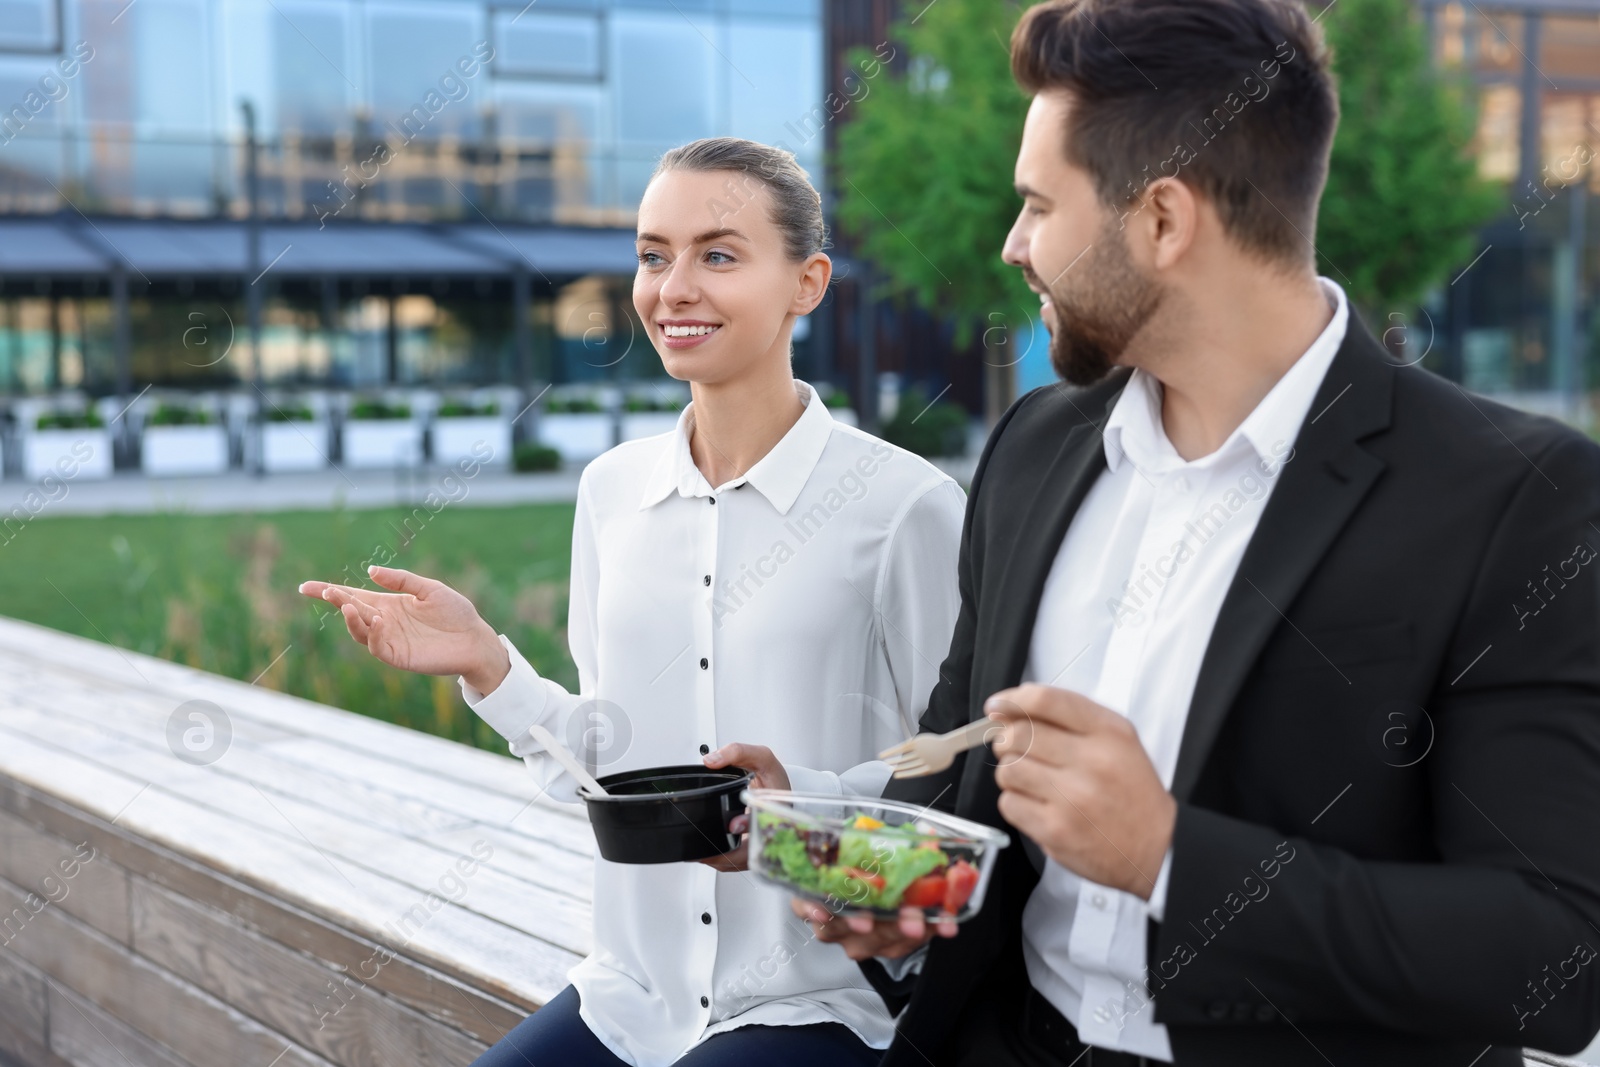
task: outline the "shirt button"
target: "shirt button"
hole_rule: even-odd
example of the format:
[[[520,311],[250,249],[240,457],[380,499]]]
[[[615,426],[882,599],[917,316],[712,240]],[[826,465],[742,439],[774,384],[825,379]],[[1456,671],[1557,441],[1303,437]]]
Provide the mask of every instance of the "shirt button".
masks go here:
[[[705,575],[703,579],[704,586],[710,586],[712,582],[712,579],[710,575]]]
[[[1094,908],[1101,910],[1105,910],[1107,903],[1107,899],[1103,893],[1096,893],[1092,895],[1091,902]]]
[[[702,1008],[708,1008],[710,1003],[708,997],[702,996],[700,999],[700,1004]]]
[[[703,670],[708,668],[708,659],[703,657],[699,660],[699,665]]]
[[[699,747],[699,751],[701,755],[707,755],[710,751],[709,745],[703,743]]]
[[[701,914],[700,918],[703,924],[710,925],[712,921],[711,915],[707,912]]]

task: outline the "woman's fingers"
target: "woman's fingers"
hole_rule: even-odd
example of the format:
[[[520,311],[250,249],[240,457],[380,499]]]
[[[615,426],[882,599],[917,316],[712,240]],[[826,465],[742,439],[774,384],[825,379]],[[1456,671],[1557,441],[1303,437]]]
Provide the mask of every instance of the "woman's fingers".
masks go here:
[[[423,597],[434,587],[440,584],[435,580],[424,577],[403,569],[372,566],[369,570],[369,575],[374,582],[383,587],[398,592]]]
[[[364,621],[370,623],[372,615],[381,610],[399,611],[399,602],[403,599],[395,594],[383,593],[376,593],[344,586],[330,586],[324,593],[325,600],[337,607],[342,607],[346,602],[355,605]]]
[[[353,603],[347,602],[340,607],[341,614],[353,639],[362,644],[369,646],[370,628]]]

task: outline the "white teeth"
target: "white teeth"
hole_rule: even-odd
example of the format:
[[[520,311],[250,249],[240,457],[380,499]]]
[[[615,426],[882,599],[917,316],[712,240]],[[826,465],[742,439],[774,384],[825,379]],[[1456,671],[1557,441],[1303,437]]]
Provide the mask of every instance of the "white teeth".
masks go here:
[[[720,328],[719,326],[669,326],[662,327],[667,337],[682,337],[699,336],[708,334]]]

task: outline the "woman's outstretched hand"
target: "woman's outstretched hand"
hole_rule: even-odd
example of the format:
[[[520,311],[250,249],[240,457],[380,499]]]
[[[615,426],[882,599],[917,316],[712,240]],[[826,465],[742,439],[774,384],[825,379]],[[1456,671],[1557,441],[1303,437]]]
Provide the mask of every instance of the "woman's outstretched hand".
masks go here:
[[[734,743],[727,745],[704,756],[703,761],[708,768],[717,769],[735,767],[754,772],[751,787],[785,790],[791,789],[790,780],[782,764],[769,747]],[[734,816],[729,828],[731,832],[745,835],[745,840],[733,851],[699,861],[720,871],[727,872],[745,871],[748,867],[748,844],[749,814]]]
[[[422,674],[464,676],[468,684],[486,694],[498,686],[509,671],[509,658],[494,629],[483,620],[467,597],[438,581],[405,570],[373,566],[368,573],[374,582],[394,592],[383,593],[320,581],[303,582],[298,589],[304,596],[325,601],[340,610],[352,639],[364,645],[374,657],[394,667]]]

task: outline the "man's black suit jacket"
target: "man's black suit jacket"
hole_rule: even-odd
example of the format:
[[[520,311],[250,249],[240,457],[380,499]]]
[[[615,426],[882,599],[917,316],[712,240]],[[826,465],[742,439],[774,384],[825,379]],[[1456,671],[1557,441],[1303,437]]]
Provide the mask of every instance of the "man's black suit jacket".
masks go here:
[[[1179,1065],[1485,1066],[1519,1064],[1518,1047],[1575,1052],[1600,1028],[1600,631],[1600,447],[1566,426],[1479,398],[1420,368],[1394,366],[1354,314],[1220,608],[1194,690],[1171,791],[1179,802],[1165,919],[1148,927],[1148,988]],[[1101,428],[1131,371],[1120,369],[1092,388],[1044,387],[1022,397],[996,425],[973,477],[960,557],[961,612],[921,729],[944,732],[978,717],[985,697],[1020,680],[1045,579],[1076,510],[1105,465]],[[1039,874],[1012,827],[1013,845],[1002,853],[984,910],[952,940],[934,939],[920,981],[894,986],[872,962],[865,971],[896,1009],[912,986],[887,1067],[947,1062],[958,1017],[982,984],[1025,990],[1019,917]],[[992,751],[980,747],[939,777],[893,781],[890,792],[1000,827]]]

